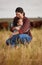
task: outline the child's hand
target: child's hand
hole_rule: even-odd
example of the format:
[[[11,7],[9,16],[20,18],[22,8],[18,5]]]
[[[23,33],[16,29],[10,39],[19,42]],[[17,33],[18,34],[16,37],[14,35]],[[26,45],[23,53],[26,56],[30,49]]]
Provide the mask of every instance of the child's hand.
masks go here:
[[[14,34],[13,32],[10,36],[10,39]]]
[[[8,36],[11,38],[12,36],[13,35]]]
[[[10,34],[12,35],[8,36],[11,38],[13,35],[13,33]]]
[[[19,30],[19,27],[15,27],[16,30]]]

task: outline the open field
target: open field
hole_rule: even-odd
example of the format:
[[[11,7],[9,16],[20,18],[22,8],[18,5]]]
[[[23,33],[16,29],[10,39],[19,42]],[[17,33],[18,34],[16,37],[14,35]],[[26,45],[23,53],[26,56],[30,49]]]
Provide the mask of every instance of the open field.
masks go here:
[[[6,30],[0,31],[0,65],[42,65],[42,27],[39,29],[35,29],[35,28],[31,30],[31,31],[33,38],[32,40],[28,46],[28,47],[21,45],[20,48],[16,49],[17,48],[12,48],[11,46],[7,47],[5,43],[6,39],[8,38],[11,33],[10,31],[4,31]]]

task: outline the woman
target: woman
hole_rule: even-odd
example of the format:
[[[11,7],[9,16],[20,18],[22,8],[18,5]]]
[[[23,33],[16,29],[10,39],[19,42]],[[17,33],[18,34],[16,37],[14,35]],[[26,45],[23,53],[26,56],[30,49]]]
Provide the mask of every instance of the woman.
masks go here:
[[[32,36],[30,30],[30,22],[28,18],[26,17],[25,16],[24,11],[21,7],[17,7],[19,8],[16,8],[15,13],[16,11],[16,17],[18,17],[22,19],[23,21],[23,26],[19,29],[21,30],[17,30],[19,31],[13,33],[12,36],[13,34],[13,39],[15,39],[15,41],[16,43],[16,39],[20,39],[22,43],[23,42],[24,44],[25,40],[28,42],[30,42],[32,38]],[[14,28],[13,26],[12,30],[13,31],[16,24],[17,23],[13,21]],[[8,42],[9,44],[8,39],[6,43]],[[14,41],[13,41],[13,42],[14,42]]]

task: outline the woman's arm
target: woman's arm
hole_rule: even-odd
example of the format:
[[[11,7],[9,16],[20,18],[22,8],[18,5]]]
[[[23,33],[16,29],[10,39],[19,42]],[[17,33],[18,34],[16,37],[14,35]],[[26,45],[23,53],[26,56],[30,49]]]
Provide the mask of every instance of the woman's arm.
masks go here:
[[[27,19],[26,19],[23,25],[19,31],[20,34],[22,34],[26,32],[26,31],[30,29],[30,21]]]

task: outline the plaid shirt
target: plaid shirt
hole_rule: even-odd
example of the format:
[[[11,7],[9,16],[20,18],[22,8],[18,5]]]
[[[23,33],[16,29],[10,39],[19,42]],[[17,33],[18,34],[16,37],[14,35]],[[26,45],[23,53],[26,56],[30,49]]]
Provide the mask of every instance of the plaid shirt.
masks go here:
[[[28,18],[26,17],[24,17],[23,20],[23,25],[19,31],[20,34],[27,34],[32,37],[30,30],[30,22]]]
[[[28,18],[26,17],[24,17],[23,20],[23,26],[20,28],[19,33],[22,34],[27,34],[32,37],[30,30],[30,22]],[[13,19],[13,27],[9,30],[14,31],[11,29],[14,29],[12,28],[18,25],[16,23]]]

